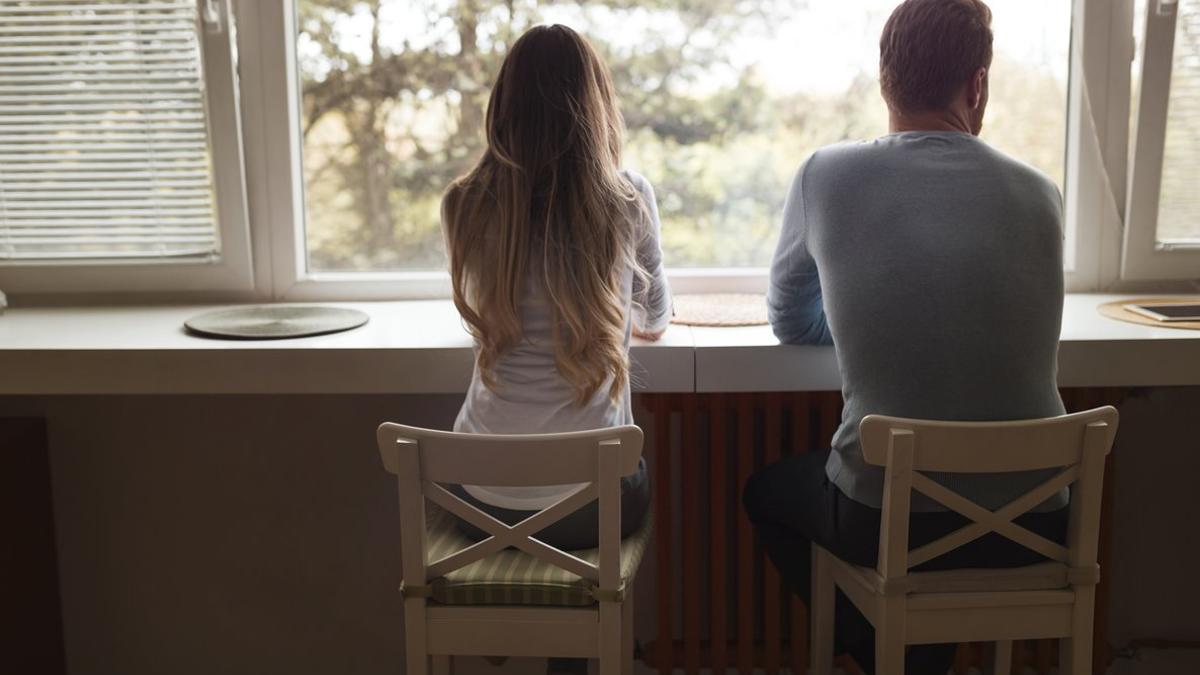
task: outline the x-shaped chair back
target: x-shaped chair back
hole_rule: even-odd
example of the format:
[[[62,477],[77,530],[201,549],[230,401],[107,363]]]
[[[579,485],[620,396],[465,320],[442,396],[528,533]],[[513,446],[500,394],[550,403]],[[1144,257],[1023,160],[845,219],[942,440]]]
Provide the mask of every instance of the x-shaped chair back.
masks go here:
[[[940,422],[871,415],[861,420],[860,437],[866,462],[886,468],[878,572],[885,581],[904,578],[910,569],[952,551],[993,531],[1050,559],[1068,565],[1073,574],[1098,575],[1096,562],[1104,460],[1114,443],[1118,414],[1114,407],[1109,406],[1055,418],[1009,422]],[[996,511],[989,510],[932,480],[924,472],[979,474],[1042,470],[1060,468],[1058,473]],[[972,520],[971,524],[911,551],[908,547],[908,530],[912,490]],[[1051,541],[1012,522],[1071,484],[1077,485],[1072,492],[1067,547]]]
[[[644,438],[638,426],[626,426],[572,433],[523,435],[492,435],[446,432],[387,423],[379,426],[378,441],[385,468],[399,480],[402,561],[405,586],[410,589],[423,588],[431,581],[510,546],[597,584],[599,592],[618,593],[620,582],[620,479],[636,472]],[[555,504],[510,527],[447,490],[443,484],[457,484],[511,487],[575,484],[576,488]],[[596,565],[538,540],[535,534],[596,499],[599,503],[599,559]],[[489,534],[487,538],[434,561],[426,560],[425,499]]]

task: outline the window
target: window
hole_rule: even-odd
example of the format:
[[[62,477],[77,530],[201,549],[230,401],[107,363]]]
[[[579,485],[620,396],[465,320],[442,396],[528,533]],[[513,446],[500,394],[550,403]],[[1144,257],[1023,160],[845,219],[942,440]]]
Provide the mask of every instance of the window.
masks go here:
[[[28,0],[0,0],[0,287],[18,291],[175,288],[250,288],[249,254],[242,206],[241,166],[227,25],[223,20],[227,5],[210,1],[206,31],[201,29],[195,0],[157,0],[32,2]],[[215,129],[232,130],[233,143],[219,149],[212,144]],[[51,265],[56,272],[32,274]],[[218,176],[213,166],[220,166],[226,175]]]
[[[846,139],[872,137],[885,131],[885,111],[875,83],[878,33],[897,0],[717,0],[708,3],[546,2],[527,0],[246,0],[238,2],[243,115],[257,247],[270,257],[270,296],[285,299],[444,297],[449,294],[438,214],[439,197],[450,180],[467,169],[481,152],[483,114],[491,80],[509,43],[534,22],[560,21],[577,27],[597,44],[613,69],[629,130],[625,163],[650,178],[659,197],[668,265],[676,291],[762,291],[787,184],[802,159],[816,147]],[[1165,166],[1139,141],[1136,162],[1129,157],[1130,136],[1154,132],[1153,117],[1140,113],[1136,134],[1129,133],[1133,3],[1092,0],[999,0],[992,2],[996,43],[984,139],[1047,173],[1064,192],[1066,212],[1066,281],[1070,291],[1120,290],[1125,279],[1197,278],[1200,265],[1183,216],[1159,217],[1159,186],[1139,188],[1151,173],[1133,166]],[[1160,139],[1186,134],[1192,100],[1180,87],[1171,100],[1173,132],[1167,130],[1168,89],[1159,78],[1145,86],[1137,108],[1161,106]],[[1196,154],[1171,140],[1163,182],[1190,183]],[[1148,65],[1196,58],[1161,53],[1163,41],[1149,37]],[[1175,202],[1192,194],[1171,188],[1181,198],[1163,200],[1163,212],[1186,213]],[[1194,12],[1195,0],[1180,0],[1181,12]],[[1157,5],[1176,6],[1172,0],[1147,0]]]
[[[1200,278],[1200,193],[1196,189],[1200,182],[1200,1],[1140,0],[1134,15],[1139,44],[1145,45],[1133,73],[1140,89],[1134,133],[1132,189],[1128,213],[1122,276],[1129,279]]]
[[[476,159],[482,145],[482,119],[490,85],[507,46],[531,24],[558,21],[575,27],[597,44],[611,66],[629,129],[626,164],[649,177],[660,201],[667,264],[675,268],[762,268],[769,264],[787,186],[801,159],[823,144],[886,134],[886,113],[876,81],[879,32],[897,0],[803,0],[646,4],[602,0],[579,3],[430,0],[296,0],[296,55],[300,87],[304,207],[303,264],[309,272],[442,270],[445,264],[437,209],[442,189]],[[1009,0],[994,3],[995,57],[984,137],[1064,184],[1071,7],[1069,0]]]

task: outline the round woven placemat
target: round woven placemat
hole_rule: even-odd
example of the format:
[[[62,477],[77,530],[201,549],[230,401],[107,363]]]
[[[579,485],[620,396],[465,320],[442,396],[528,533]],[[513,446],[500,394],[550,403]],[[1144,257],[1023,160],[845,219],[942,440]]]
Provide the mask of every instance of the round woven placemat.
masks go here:
[[[188,332],[202,337],[226,339],[257,340],[284,339],[327,334],[349,330],[367,323],[369,318],[366,313],[351,309],[317,306],[257,305],[206,312],[188,319],[184,325]]]
[[[768,320],[765,296],[757,294],[686,294],[674,296],[675,314],[671,323],[694,326],[749,326],[766,324]]]
[[[1097,307],[1100,314],[1106,317],[1131,323],[1163,328],[1171,328],[1187,330],[1200,330],[1200,321],[1173,322],[1159,321],[1126,309],[1126,305],[1137,304],[1195,304],[1200,303],[1200,296],[1192,299],[1177,297],[1151,297],[1117,301],[1102,304]]]

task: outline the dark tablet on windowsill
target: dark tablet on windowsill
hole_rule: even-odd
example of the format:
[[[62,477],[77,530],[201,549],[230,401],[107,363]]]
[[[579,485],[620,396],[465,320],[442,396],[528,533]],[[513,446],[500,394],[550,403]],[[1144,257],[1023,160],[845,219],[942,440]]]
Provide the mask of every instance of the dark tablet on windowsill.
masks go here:
[[[1188,321],[1200,321],[1200,304],[1179,304],[1146,303],[1142,304],[1132,304],[1126,305],[1126,309],[1159,321],[1167,322]]]

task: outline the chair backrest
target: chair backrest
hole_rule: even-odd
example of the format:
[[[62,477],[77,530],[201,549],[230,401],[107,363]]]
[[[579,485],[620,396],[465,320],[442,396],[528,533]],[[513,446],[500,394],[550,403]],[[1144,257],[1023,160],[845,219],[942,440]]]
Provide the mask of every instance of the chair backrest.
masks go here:
[[[909,569],[960,547],[992,531],[1047,557],[1088,575],[1095,573],[1104,463],[1114,441],[1118,419],[1117,409],[1110,406],[1053,418],[997,422],[944,422],[869,415],[860,423],[860,440],[867,463],[885,467],[885,476],[878,571],[885,580],[906,576]],[[1000,473],[1061,468],[1056,475],[996,511],[990,511],[927,477],[924,472],[969,473]],[[915,490],[974,522],[939,539],[909,551],[908,538],[911,492]],[[1065,547],[1017,525],[1012,521],[1072,484],[1068,541]]]
[[[637,471],[644,436],[636,425],[558,434],[506,435],[463,434],[385,423],[378,428],[377,436],[384,467],[398,478],[403,573],[406,587],[425,586],[429,581],[511,546],[598,584],[600,589],[616,591],[619,585],[620,509],[620,479]],[[557,503],[510,527],[443,488],[443,483],[514,487],[583,484]],[[594,500],[599,500],[599,564],[593,564],[536,539],[536,533]],[[426,560],[425,499],[486,532],[490,537],[435,561]]]

